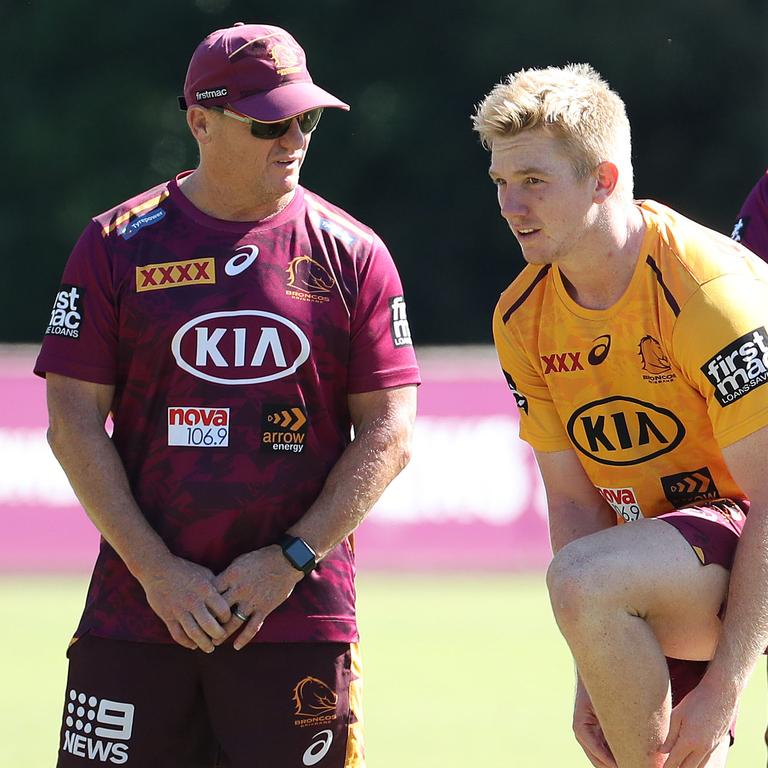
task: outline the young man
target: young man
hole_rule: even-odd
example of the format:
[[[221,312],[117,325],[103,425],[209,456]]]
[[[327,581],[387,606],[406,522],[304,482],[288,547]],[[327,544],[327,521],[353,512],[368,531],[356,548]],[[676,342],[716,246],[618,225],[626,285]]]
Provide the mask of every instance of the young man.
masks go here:
[[[311,82],[302,48],[286,31],[272,26],[239,24],[210,34],[193,53],[180,102],[200,152],[200,165],[91,220],[67,263],[35,372],[47,375],[51,446],[103,540],[83,615],[69,652],[70,665],[59,756],[60,767],[128,763],[140,767],[363,766],[352,532],[408,458],[418,376],[399,278],[387,249],[371,229],[299,185],[299,173],[323,107],[349,107]],[[111,439],[104,428],[108,414],[115,425]]]
[[[574,656],[579,671],[573,728],[593,766],[692,768],[723,766],[739,696],[768,638],[768,458],[768,275],[768,267],[746,250],[655,202],[634,203],[629,127],[623,103],[590,66],[521,71],[495,87],[477,109],[473,124],[491,153],[490,172],[502,214],[519,243],[528,265],[501,297],[494,316],[494,334],[501,365],[520,412],[521,436],[534,447],[547,492],[554,557],[547,579],[555,616]]]

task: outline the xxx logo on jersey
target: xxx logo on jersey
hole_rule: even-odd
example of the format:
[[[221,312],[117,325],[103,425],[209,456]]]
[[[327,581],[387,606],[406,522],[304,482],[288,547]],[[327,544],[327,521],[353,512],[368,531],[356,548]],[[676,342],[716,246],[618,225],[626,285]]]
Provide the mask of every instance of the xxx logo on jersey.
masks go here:
[[[280,379],[293,375],[310,357],[310,342],[300,327],[290,320],[274,313],[256,310],[240,310],[238,311],[208,313],[192,319],[179,328],[171,341],[171,349],[179,367],[193,376],[210,382],[228,385],[251,385]]]
[[[549,355],[542,355],[541,359],[544,364],[544,375],[560,372],[570,372],[584,369],[580,361],[581,352],[556,353]]]
[[[581,351],[572,352],[556,353],[540,356],[543,366],[543,375],[549,375],[555,373],[564,373],[584,370]],[[611,348],[611,337],[608,333],[593,339],[593,345],[587,355],[587,362],[593,366],[598,366],[606,360]]]
[[[205,258],[182,261],[153,264],[136,267],[136,291],[141,292],[157,290],[194,284],[216,284],[214,258]]]

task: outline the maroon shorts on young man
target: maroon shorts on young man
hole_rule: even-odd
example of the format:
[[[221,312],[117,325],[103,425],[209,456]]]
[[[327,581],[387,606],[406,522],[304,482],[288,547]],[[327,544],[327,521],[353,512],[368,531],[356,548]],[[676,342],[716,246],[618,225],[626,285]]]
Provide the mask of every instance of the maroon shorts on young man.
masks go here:
[[[708,505],[680,509],[661,515],[656,518],[665,521],[677,529],[687,541],[703,565],[718,564],[730,571],[736,547],[746,520],[745,510],[735,502],[728,500],[717,500]]]
[[[703,565],[717,564],[730,571],[736,549],[746,518],[744,509],[735,502],[728,500],[718,500],[709,505],[680,509],[660,516],[655,519],[663,520],[677,529],[689,544]],[[707,669],[708,662],[667,658],[671,683],[673,707],[699,683]],[[735,720],[731,727],[731,738],[733,739],[735,727]]]
[[[118,641],[86,635],[70,646],[68,679],[59,750],[58,768],[92,768],[125,764],[139,768],[290,768],[316,765],[320,768],[364,768],[361,721],[358,647],[340,643],[258,643],[235,652],[230,643],[209,654],[172,645]]]

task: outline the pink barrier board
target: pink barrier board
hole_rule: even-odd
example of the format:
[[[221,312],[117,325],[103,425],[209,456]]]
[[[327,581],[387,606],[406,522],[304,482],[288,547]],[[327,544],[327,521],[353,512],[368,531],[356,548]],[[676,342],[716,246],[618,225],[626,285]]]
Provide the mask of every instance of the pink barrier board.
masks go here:
[[[519,441],[515,402],[501,375],[491,348],[421,350],[423,384],[419,392],[419,413],[412,462],[388,489],[355,536],[360,569],[428,570],[437,569],[523,570],[543,568],[550,558],[544,495],[533,455],[527,445]],[[99,536],[79,505],[63,473],[50,452],[44,436],[47,422],[44,381],[31,374],[35,350],[0,347],[0,509],[0,570],[88,570],[96,557]]]

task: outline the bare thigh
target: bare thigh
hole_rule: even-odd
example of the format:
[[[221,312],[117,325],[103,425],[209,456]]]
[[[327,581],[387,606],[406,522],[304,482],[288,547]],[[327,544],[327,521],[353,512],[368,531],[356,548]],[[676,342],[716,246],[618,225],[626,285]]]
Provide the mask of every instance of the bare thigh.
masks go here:
[[[681,533],[663,520],[645,519],[602,531],[575,541],[562,549],[553,562],[555,568],[565,568],[567,577],[582,581],[581,587],[593,595],[596,609],[607,603],[644,619],[652,629],[665,655],[682,659],[705,660],[712,658],[718,640],[721,626],[719,614],[727,593],[730,572],[718,564],[703,565]]]

